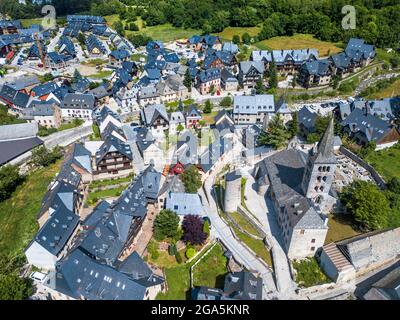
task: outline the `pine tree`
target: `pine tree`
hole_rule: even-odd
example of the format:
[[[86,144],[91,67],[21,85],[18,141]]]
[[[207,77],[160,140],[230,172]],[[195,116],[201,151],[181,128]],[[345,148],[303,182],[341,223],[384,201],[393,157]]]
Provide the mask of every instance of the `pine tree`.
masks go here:
[[[269,85],[271,89],[273,89],[277,88],[278,84],[278,78],[277,74],[276,65],[274,60],[273,58],[270,66],[269,75]]]
[[[208,114],[212,112],[213,106],[210,100],[208,100],[205,102],[205,106],[203,112],[204,110],[204,113]]]
[[[292,137],[296,136],[298,132],[299,128],[298,117],[298,113],[296,112],[294,112],[292,117],[292,121],[290,125],[289,131]]]
[[[186,71],[185,76],[184,74],[184,78],[183,85],[184,83],[185,87],[187,87],[189,92],[191,92],[192,83],[192,79],[190,74],[189,67]]]
[[[258,141],[259,145],[269,145],[276,149],[278,149],[286,146],[290,137],[290,133],[285,126],[282,119],[278,113],[269,123],[268,131],[263,131],[260,135]]]

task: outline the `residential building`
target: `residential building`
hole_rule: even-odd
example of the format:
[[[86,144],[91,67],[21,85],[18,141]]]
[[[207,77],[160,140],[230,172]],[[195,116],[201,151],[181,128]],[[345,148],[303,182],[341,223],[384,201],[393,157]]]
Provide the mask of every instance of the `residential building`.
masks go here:
[[[103,44],[95,35],[91,34],[86,39],[86,44],[85,42],[88,51],[90,55],[92,55],[96,56],[104,54],[107,52],[106,49]]]
[[[41,126],[49,128],[59,128],[62,122],[61,111],[57,103],[53,101],[32,101],[29,107],[24,110],[24,114],[23,118],[27,120],[27,122],[37,122]]]
[[[269,69],[272,62],[274,60],[278,74],[284,76],[291,75],[298,71],[304,63],[313,61],[318,59],[319,53],[317,49],[313,49],[307,48],[309,49],[283,50],[275,50],[271,51],[261,50],[253,51],[251,57],[251,61],[262,61],[265,65],[266,69]]]
[[[154,104],[160,104],[161,102],[161,98],[156,86],[154,84],[150,84],[150,85],[142,87],[141,88],[138,94],[138,102],[140,106],[144,106]]]
[[[315,86],[325,86],[329,85],[332,79],[332,73],[331,65],[327,58],[323,60],[314,60],[303,64],[300,69],[300,73],[298,81],[303,87],[307,88]]]
[[[165,208],[173,211],[177,213],[177,214],[182,220],[185,216],[189,215],[193,215],[204,216],[205,214],[200,198],[198,194],[182,193],[171,193],[167,195],[166,201]]]
[[[33,98],[25,93],[16,90],[10,86],[8,85],[3,85],[0,92],[0,101],[4,102],[9,108],[10,106],[9,112],[10,112],[16,115],[23,115],[23,111],[27,108],[28,108]]]
[[[310,133],[314,133],[316,129],[315,128],[316,121],[318,117],[318,114],[312,111],[306,106],[303,107],[303,108],[298,111],[298,116],[299,130],[301,135],[305,137]]]
[[[147,128],[140,128],[136,134],[136,143],[141,156],[142,156],[144,165],[150,165],[151,163],[155,163],[160,161],[160,159],[163,159],[163,151],[158,143],[151,133]]]
[[[195,105],[190,105],[186,111],[184,112],[186,121],[186,128],[191,129],[197,129],[201,127],[200,122],[202,118],[201,112],[199,111]]]
[[[376,116],[366,113],[363,109],[355,108],[345,120],[341,124],[343,128],[343,131],[355,140],[358,145],[366,145],[371,142],[376,143],[377,149],[382,149],[390,147],[397,143],[400,138],[399,130],[394,126]]]
[[[61,207],[55,210],[47,221],[40,229],[26,249],[25,253],[28,263],[43,270],[55,270],[57,262],[66,255],[73,243],[73,240],[79,228],[79,217],[65,207]]]
[[[71,120],[77,118],[85,120],[93,120],[94,106],[95,100],[93,95],[89,94],[83,94],[69,93],[65,95],[60,106],[62,114],[62,118],[67,120]]]
[[[181,126],[184,130],[186,127],[185,118],[182,112],[180,111],[175,111],[170,114],[170,115],[169,129],[170,135],[176,135],[178,132],[178,126]]]
[[[221,72],[221,84],[222,88],[226,91],[237,91],[238,89],[239,83],[236,77],[233,76],[232,73],[225,68],[223,68]]]
[[[169,117],[166,110],[165,106],[162,104],[158,104],[156,105],[148,105],[144,107],[141,111],[141,118],[142,122],[151,132],[153,136],[164,136],[164,131],[169,129]]]
[[[103,179],[112,176],[126,176],[130,174],[133,170],[132,163],[133,158],[131,149],[129,145],[117,138],[113,136],[109,136],[104,142],[100,148],[96,153],[96,155],[93,159],[92,167],[94,168],[93,173],[95,179]]]
[[[200,94],[204,95],[208,94],[212,92],[216,92],[218,94],[221,88],[221,73],[220,69],[216,68],[212,68],[205,70],[200,72],[200,73],[197,77],[196,81],[196,85],[200,93]]]
[[[275,104],[273,95],[252,95],[248,96],[234,96],[233,107],[233,119],[236,125],[246,125],[259,124],[263,123],[265,115],[266,117],[269,114],[275,114]]]
[[[130,60],[130,56],[131,56],[130,52],[124,49],[116,49],[118,50],[111,51],[109,55],[109,66],[113,68],[121,68],[123,62],[128,61]]]
[[[245,89],[255,88],[257,82],[263,79],[263,76],[265,71],[265,67],[263,62],[261,61],[241,61],[240,64],[239,77],[238,75],[240,85]]]

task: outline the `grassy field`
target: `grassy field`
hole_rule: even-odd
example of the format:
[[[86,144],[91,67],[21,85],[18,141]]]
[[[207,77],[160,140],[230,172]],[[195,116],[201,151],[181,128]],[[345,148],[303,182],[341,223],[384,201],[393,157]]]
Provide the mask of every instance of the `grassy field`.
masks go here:
[[[315,258],[310,258],[300,261],[294,261],[293,266],[297,273],[296,278],[296,282],[301,286],[306,288],[331,282],[329,278],[323,273],[318,264]]]
[[[227,259],[224,255],[224,251],[222,247],[218,244],[193,268],[193,286],[207,286],[213,288],[223,288],[224,280],[225,276],[227,272]]]
[[[258,231],[247,219],[237,212],[234,212],[229,214],[238,225],[245,231],[255,236],[261,237],[260,233]]]
[[[115,185],[123,183],[127,183],[131,182],[132,178],[132,176],[127,176],[129,177],[118,178],[110,180],[97,181],[93,181],[90,185],[90,188],[97,188],[102,187]]]
[[[322,41],[315,38],[311,35],[303,34],[295,34],[294,36],[288,37],[289,36],[276,37],[256,43],[253,45],[262,50],[274,50],[297,49],[304,49],[311,48],[318,49],[320,57],[328,56],[329,55],[340,52],[343,50],[333,43],[327,42]]]
[[[12,256],[22,255],[23,251],[32,239],[38,228],[36,218],[41,206],[42,199],[47,190],[49,184],[59,170],[61,163],[60,161],[50,166],[31,173],[23,184],[19,186],[10,199],[4,201],[0,203],[0,254],[8,254]]]
[[[104,200],[105,198],[109,198],[118,197],[126,188],[126,186],[122,186],[116,188],[91,192],[89,194],[87,200],[88,205],[94,204],[100,199]]]
[[[387,180],[388,180],[394,177],[400,178],[400,146],[396,145],[388,149],[372,152],[367,156],[366,160]]]
[[[214,111],[208,114],[204,113],[202,115],[202,120],[204,120],[208,125],[212,125],[215,124],[215,117],[218,113],[218,111]]]
[[[104,70],[100,71],[94,74],[89,75],[88,77],[94,79],[101,79],[106,78],[112,75],[113,73],[113,71],[109,70]]]
[[[165,269],[166,279],[168,286],[168,290],[166,293],[162,293],[157,296],[157,300],[185,300],[190,299],[190,268],[200,257],[189,263],[177,265]],[[195,285],[210,285],[218,283],[220,276],[226,273],[226,259],[223,255],[223,251],[221,247],[217,246],[221,249],[213,249],[208,256],[203,259],[196,268],[194,282]],[[208,251],[206,248],[204,252]],[[160,256],[157,261],[160,259]]]
[[[328,225],[329,229],[328,230],[327,236],[325,240],[325,244],[327,244],[338,241],[348,238],[353,237],[360,233],[353,228],[351,219],[345,216],[334,215],[336,216],[331,215],[329,218]]]
[[[381,99],[394,97],[399,95],[400,91],[400,79],[398,79],[392,84],[388,87],[367,97],[369,99]]]
[[[180,39],[189,38],[194,35],[201,34],[201,30],[195,29],[187,29],[179,28],[175,27],[170,24],[163,24],[161,25],[145,27],[139,31],[126,31],[126,36],[132,33],[135,34],[142,33],[150,37],[155,40],[158,40],[163,42],[167,42],[176,40]]]
[[[256,36],[260,32],[262,28],[260,26],[257,26],[253,27],[229,27],[225,28],[222,32],[213,34],[218,35],[221,39],[229,41],[231,41],[234,35],[239,35],[240,37],[245,33],[247,32],[250,36]]]

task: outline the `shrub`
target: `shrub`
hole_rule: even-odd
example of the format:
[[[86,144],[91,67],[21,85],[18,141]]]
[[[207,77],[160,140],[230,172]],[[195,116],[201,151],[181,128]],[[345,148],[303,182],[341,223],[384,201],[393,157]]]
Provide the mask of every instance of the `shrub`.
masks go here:
[[[181,256],[179,252],[176,252],[175,257],[176,260],[178,264],[181,264],[183,261]]]
[[[196,252],[197,251],[193,248],[188,248],[185,253],[186,257],[189,259],[193,258],[195,256]]]

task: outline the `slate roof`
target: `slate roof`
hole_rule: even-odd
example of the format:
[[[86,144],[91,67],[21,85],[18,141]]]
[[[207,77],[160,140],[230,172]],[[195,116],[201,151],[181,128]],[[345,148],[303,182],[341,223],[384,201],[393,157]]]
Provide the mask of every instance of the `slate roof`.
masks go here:
[[[263,95],[238,96],[235,96],[233,104],[234,105],[233,112],[235,114],[256,114],[270,112],[275,113],[275,107],[274,96],[265,94]]]
[[[262,300],[262,283],[263,281],[261,277],[256,277],[248,271],[242,271],[229,274],[225,277],[224,288],[224,294],[229,298],[243,300]]]
[[[222,51],[226,51],[232,54],[235,54],[239,52],[239,49],[237,45],[232,42],[224,42],[222,46]]]
[[[95,35],[92,34],[87,37],[86,42],[87,49],[91,52],[96,48],[101,52],[104,53],[106,52],[106,49],[103,44]]]
[[[216,68],[211,68],[200,72],[200,74],[198,75],[200,83],[204,83],[218,79],[220,79],[221,75],[221,73],[220,69]]]
[[[160,116],[168,122],[169,122],[169,118],[165,107],[163,104],[159,104],[155,105],[148,105],[143,108],[141,112],[142,120],[147,126],[152,126],[154,122]]]
[[[29,76],[25,76],[21,78],[16,78],[9,82],[6,82],[7,85],[18,91],[37,84],[40,84],[40,81],[36,75],[33,75]]]
[[[160,195],[171,192],[174,193],[183,193],[185,192],[185,188],[179,176],[175,175],[172,175],[168,176],[161,188],[159,192]]]
[[[67,54],[71,56],[76,56],[76,52],[75,47],[73,43],[70,38],[66,36],[62,36],[59,41],[58,44],[59,52]]]
[[[234,76],[233,75],[230,71],[225,68],[223,68],[221,72],[221,78],[225,83],[228,82],[236,82],[238,81],[236,77]]]
[[[38,243],[53,255],[56,256],[62,251],[65,245],[68,241],[74,232],[79,223],[79,217],[69,210],[64,207],[60,207],[55,211],[54,211],[47,221],[35,236],[34,241]]]
[[[64,63],[69,59],[64,55],[60,54],[56,52],[48,52],[46,57],[52,61],[52,62],[56,64]]]
[[[39,100],[41,101],[32,101],[29,107],[30,108],[25,109],[24,112],[24,117],[29,116],[33,117],[36,116],[53,116],[54,114],[54,105],[53,101],[43,101]]]
[[[318,59],[319,53],[317,49],[298,49],[294,50],[275,50],[271,51],[261,50],[257,50],[252,52],[252,61],[263,61],[272,62],[273,59],[277,65],[283,64],[286,61],[293,60],[295,64],[302,64],[307,61],[314,58]]]
[[[315,129],[315,123],[318,116],[316,113],[312,112],[305,106],[303,108],[298,111],[298,116],[299,126],[300,124],[302,125],[306,128],[307,128],[309,132],[313,132]]]
[[[301,69],[303,72],[307,72],[309,75],[320,76],[325,76],[329,74],[330,70],[330,65],[329,60],[326,59],[322,60],[316,60],[307,62],[302,65]]]
[[[11,106],[15,106],[19,108],[23,109],[27,107],[30,101],[31,97],[28,95],[22,92],[20,92],[8,85],[3,85],[0,92],[0,100],[3,100],[5,103],[10,104],[11,102]]]
[[[400,300],[400,267],[398,266],[373,284],[371,289],[362,297],[366,300]]]
[[[85,94],[69,93],[65,95],[63,100],[61,104],[61,108],[70,109],[84,109],[93,110],[94,108],[94,96],[90,94]]]
[[[105,24],[106,22],[106,21],[103,17],[99,16],[85,15],[68,15],[67,18],[67,22],[69,23],[80,22],[84,22],[92,24]]]
[[[125,156],[129,159],[131,160],[133,159],[132,152],[130,146],[119,139],[113,136],[109,136],[104,142],[102,146],[100,148],[96,153],[96,163],[99,164],[107,154],[107,153],[112,152],[118,152]]]
[[[60,87],[55,83],[53,82],[49,82],[42,84],[32,88],[31,93],[35,93],[34,94],[35,97],[39,97],[47,95],[55,91],[55,90]]]
[[[43,144],[42,140],[36,137],[31,137],[27,138],[13,140],[6,140],[0,141],[0,165],[6,164],[21,155],[33,149],[34,148]]]
[[[385,121],[381,119],[370,114],[366,114],[363,110],[356,108],[351,113],[341,124],[344,127],[348,126],[350,130],[354,133],[361,132],[365,136],[368,141],[373,141],[377,142],[384,137],[389,130],[391,130],[391,126]]]
[[[285,207],[292,228],[313,229],[326,229],[324,222],[312,206],[309,200],[303,194],[301,187],[303,179],[306,162],[306,155],[299,150],[289,149],[277,153],[267,158],[257,165],[255,173],[257,179],[267,175],[266,183],[270,184],[277,202],[280,207]]]
[[[182,193],[172,193],[172,192],[168,194],[166,201],[166,208],[175,212],[180,216],[192,215],[196,215],[203,216],[204,212],[200,198],[198,194]]]
[[[203,172],[207,173],[214,165],[219,159],[223,155],[228,151],[232,150],[232,143],[231,139],[224,137],[216,137],[215,141],[209,145],[208,149],[203,152],[200,156],[199,161],[199,166]]]
[[[36,58],[40,58],[40,55],[38,47],[36,42],[30,47],[28,55],[30,57]],[[41,43],[41,47],[43,55],[45,55],[47,51],[47,48],[44,43]]]
[[[350,39],[345,50],[345,53],[352,59],[356,61],[360,61],[362,59],[374,58],[376,54],[375,50],[375,46],[364,43],[366,42],[362,39],[353,38],[351,39]]]
[[[123,49],[116,49],[118,50],[113,50],[109,55],[112,57],[117,60],[122,60],[127,58],[130,57],[130,53],[127,50]]]
[[[265,70],[265,66],[263,62],[261,61],[241,61],[240,64],[240,69],[243,74],[248,74],[249,72],[250,71],[254,69],[255,70],[260,74],[263,74]]]
[[[131,278],[127,275],[109,266],[97,262],[86,255],[80,250],[76,249],[66,258],[61,261],[58,267],[56,279],[56,290],[61,292],[76,299],[83,297],[87,300],[143,300],[146,292],[146,287]]]

